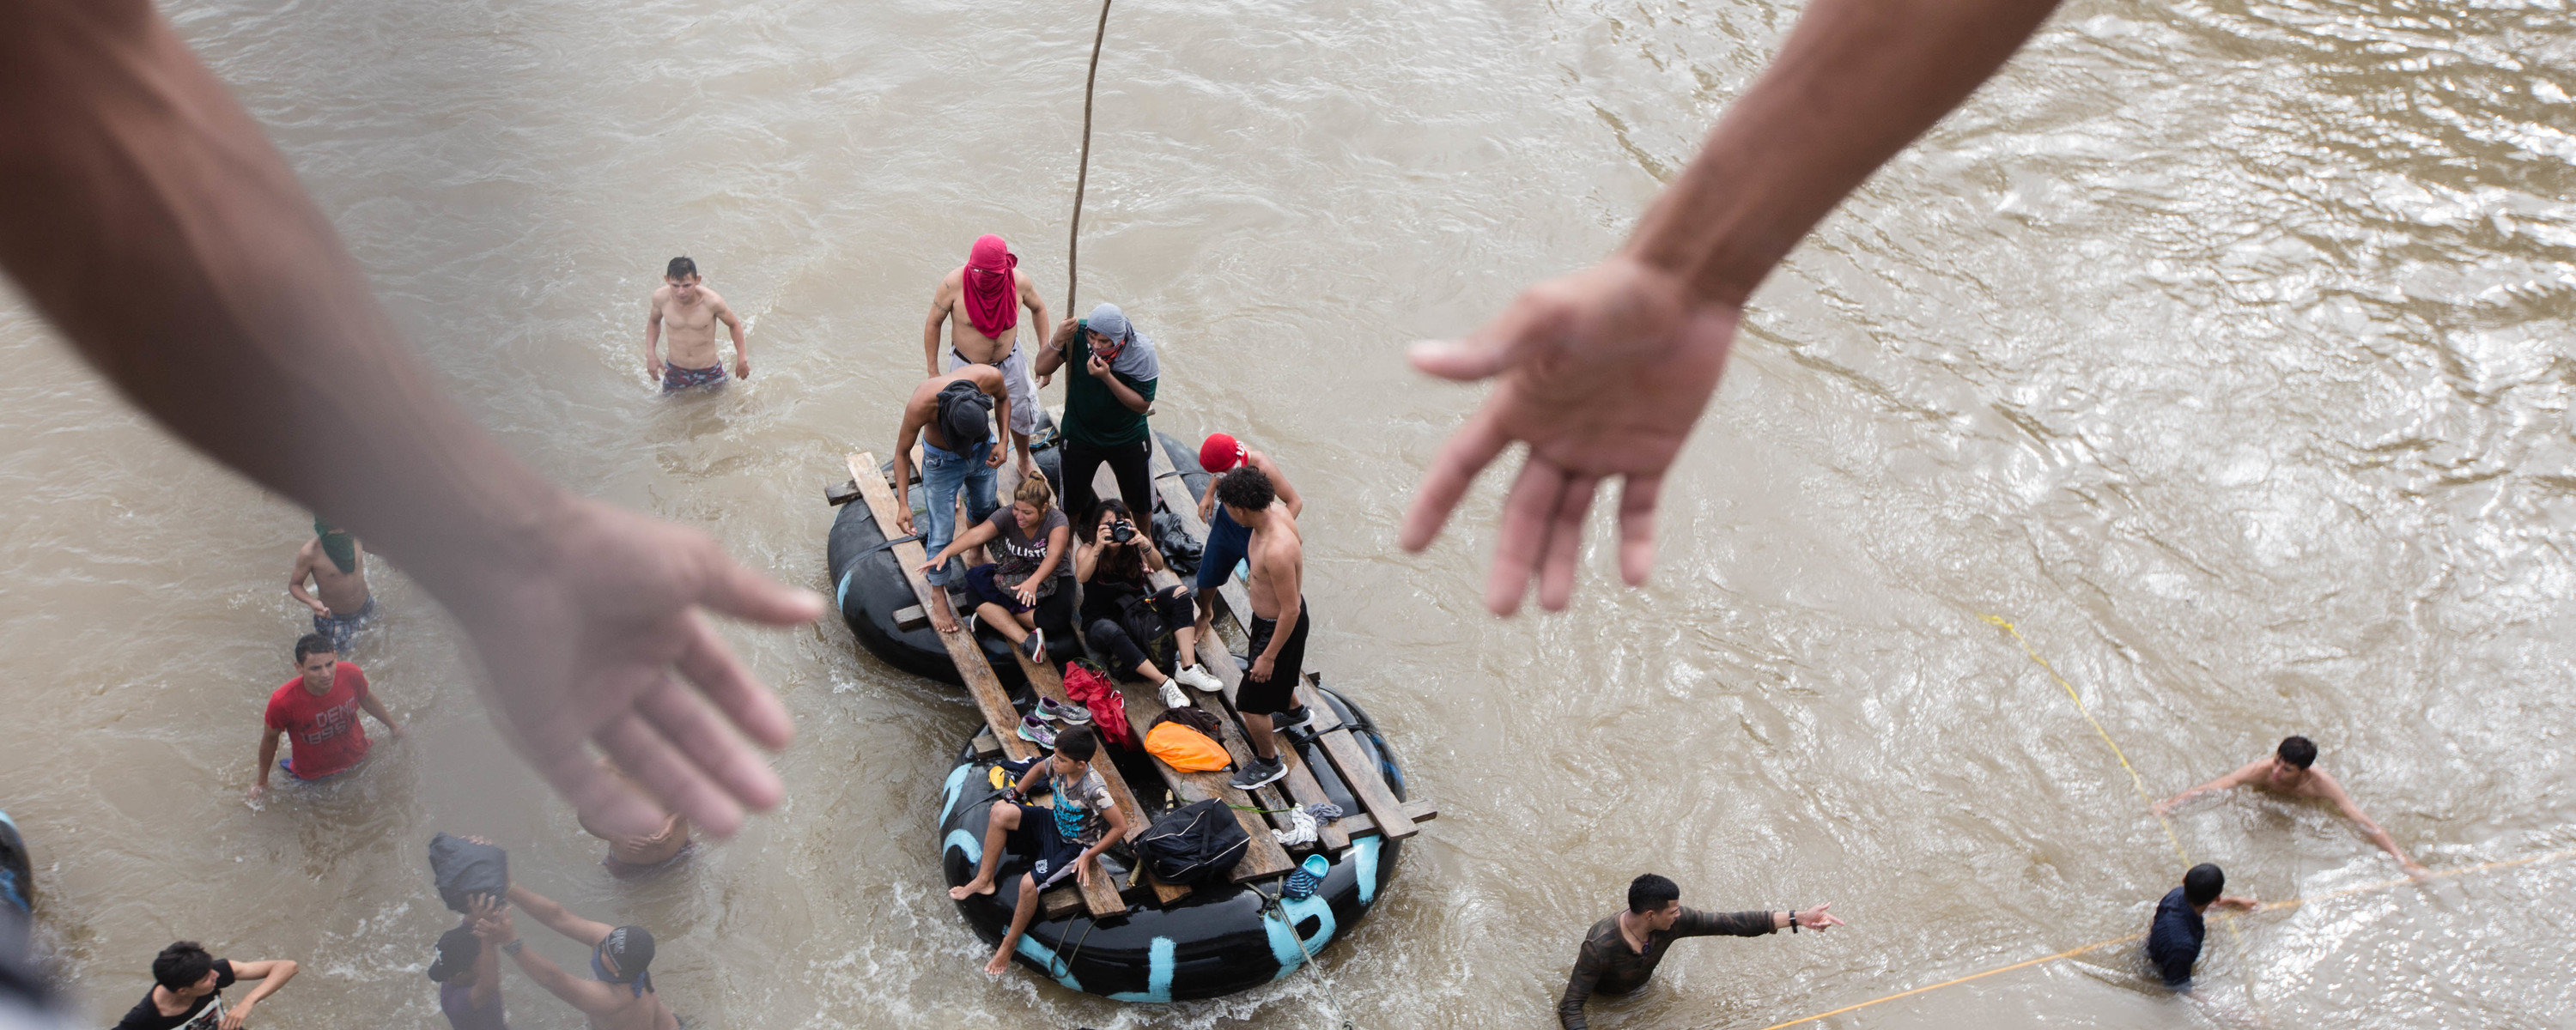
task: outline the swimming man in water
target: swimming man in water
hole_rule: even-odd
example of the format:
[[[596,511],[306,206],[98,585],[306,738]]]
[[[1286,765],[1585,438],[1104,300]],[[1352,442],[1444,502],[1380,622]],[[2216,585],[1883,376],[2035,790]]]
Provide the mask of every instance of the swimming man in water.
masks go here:
[[[680,815],[671,812],[653,831],[637,834],[615,833],[586,815],[576,816],[584,831],[606,842],[610,848],[600,864],[618,879],[633,879],[664,871],[683,862],[693,850],[688,824]],[[603,774],[630,787],[638,786],[612,763],[602,759],[600,765]]]
[[[704,286],[692,258],[684,256],[672,259],[667,267],[664,285],[656,289],[649,300],[644,350],[647,374],[661,381],[663,394],[703,388],[721,388],[727,381],[713,328],[720,322],[728,328],[736,353],[733,376],[747,380],[750,374],[746,335],[742,323],[720,295]],[[667,327],[669,339],[669,361],[665,363],[656,351],[657,340]]]
[[[336,651],[346,653],[357,631],[374,616],[376,608],[366,578],[364,548],[355,537],[316,518],[314,525],[316,537],[301,546],[289,574],[289,595],[312,610],[314,632],[330,638]],[[308,579],[314,585],[311,594],[304,588]]]
[[[967,264],[947,273],[937,288],[924,330],[926,373],[935,376],[971,363],[995,366],[1004,373],[1012,405],[1008,429],[1017,445],[1020,475],[1025,479],[1036,473],[1029,447],[1029,436],[1037,431],[1039,407],[1036,390],[1043,382],[1032,377],[1028,353],[1016,346],[1019,308],[1024,307],[1034,316],[1033,327],[1051,326],[1051,313],[1029,274],[1018,270],[1018,258],[1000,236],[988,234],[975,241]],[[938,348],[941,325],[949,326],[950,346],[944,362]]]
[[[2313,742],[2304,736],[2292,735],[2280,742],[2274,755],[2258,759],[2222,777],[2185,791],[2153,806],[2157,815],[2169,815],[2176,807],[2197,796],[2248,785],[2294,797],[2328,801],[2357,826],[2369,840],[2398,861],[2410,877],[2421,880],[2430,872],[2407,856],[2388,833],[2365,814],[2330,774],[2312,766],[2319,752]]]

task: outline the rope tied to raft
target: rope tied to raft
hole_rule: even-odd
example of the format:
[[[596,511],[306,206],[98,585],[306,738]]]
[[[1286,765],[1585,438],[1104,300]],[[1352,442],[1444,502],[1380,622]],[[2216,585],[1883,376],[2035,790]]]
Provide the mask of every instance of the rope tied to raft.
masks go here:
[[[1356,1030],[1355,1024],[1335,996],[1330,979],[1317,968],[1312,951],[1307,948],[1302,935],[1297,930],[1296,922],[1289,917],[1280,895],[1266,892],[1255,886],[1250,889],[1265,900],[1264,908],[1265,916],[1273,914],[1287,927],[1289,934],[1297,943],[1306,966],[1317,969],[1316,978],[1320,983],[1326,1004],[1337,1021],[1338,1030]]]

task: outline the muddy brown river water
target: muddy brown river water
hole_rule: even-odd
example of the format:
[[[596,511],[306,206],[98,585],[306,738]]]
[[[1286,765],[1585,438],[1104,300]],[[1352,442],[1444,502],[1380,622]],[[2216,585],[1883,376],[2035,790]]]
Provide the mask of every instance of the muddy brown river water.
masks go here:
[[[1222,1001],[1138,1008],[975,970],[984,951],[939,891],[933,836],[939,775],[975,716],[954,690],[892,672],[836,625],[731,636],[797,715],[787,804],[675,876],[631,888],[487,731],[453,627],[396,572],[379,584],[387,618],[354,653],[412,733],[355,782],[245,805],[261,709],[306,621],[281,582],[308,516],[197,458],[138,419],[13,299],[0,306],[1,803],[33,838],[44,896],[38,934],[98,1024],[146,990],[149,957],[174,937],[305,965],[256,1026],[439,1025],[424,965],[445,922],[420,859],[434,829],[485,833],[512,847],[519,879],[594,916],[652,926],[663,994],[699,1027],[1326,1027],[1336,1000],[1361,1028],[1544,1027],[1581,933],[1641,870],[1674,875],[1692,906],[1757,909],[1830,900],[1851,925],[1828,935],[1687,942],[1642,996],[1594,1007],[1596,1027],[1752,1028],[2138,931],[2179,870],[2125,771],[2059,684],[1980,614],[2015,621],[2158,795],[2210,778],[2299,731],[2399,843],[2438,870],[2576,849],[2576,550],[2576,336],[2576,32],[2563,2],[2069,2],[2005,73],[1863,189],[1755,296],[1729,377],[1666,491],[1662,560],[1648,588],[1621,590],[1602,551],[1568,614],[1494,621],[1476,603],[1498,490],[1489,482],[1433,552],[1395,553],[1394,526],[1424,463],[1476,394],[1411,375],[1400,344],[1473,326],[1525,283],[1602,255],[1774,48],[1798,6],[1742,2],[1122,3],[1111,16],[1084,233],[1081,304],[1115,299],[1164,347],[1158,426],[1184,436],[1225,428],[1273,452],[1306,491],[1314,666],[1369,704],[1441,816],[1404,855],[1395,891],[1313,971]],[[280,142],[423,355],[480,420],[574,487],[710,530],[754,566],[817,589],[842,453],[888,447],[932,285],[984,231],[1008,236],[1057,299],[1093,8],[1051,3],[181,0],[165,8]],[[2576,1026],[2576,859],[2349,894],[2211,929],[2205,1008],[2165,997],[2122,946],[1836,1016],[1828,1026]],[[2280,900],[2386,881],[2396,867],[2326,808],[2241,795],[2191,806],[2173,824],[2188,853],[2227,865],[2232,890]],[[651,394],[637,352],[644,295],[681,252],[751,321],[756,378],[718,397],[673,403]],[[575,1027],[578,1018],[513,973],[506,994],[517,1027]]]

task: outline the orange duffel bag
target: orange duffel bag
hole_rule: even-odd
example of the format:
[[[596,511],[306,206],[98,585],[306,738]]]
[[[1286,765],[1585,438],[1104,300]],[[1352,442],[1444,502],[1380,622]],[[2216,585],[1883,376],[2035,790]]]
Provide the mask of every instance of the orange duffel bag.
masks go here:
[[[1151,726],[1144,740],[1145,750],[1178,771],[1221,771],[1232,764],[1226,750],[1207,734],[1188,724],[1185,718],[1175,718],[1175,713],[1181,711],[1198,712],[1197,708],[1168,711]]]

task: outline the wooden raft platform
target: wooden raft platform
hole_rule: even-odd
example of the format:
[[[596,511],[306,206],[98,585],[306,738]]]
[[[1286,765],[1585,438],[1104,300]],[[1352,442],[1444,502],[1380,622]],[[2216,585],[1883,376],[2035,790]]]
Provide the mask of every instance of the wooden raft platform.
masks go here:
[[[958,629],[938,634],[1002,753],[1015,760],[1038,757],[1039,749],[1017,735],[1020,716],[982,651],[962,625]],[[872,453],[860,452],[848,455],[848,467],[879,528],[892,539],[906,508],[901,492],[886,477]],[[1126,906],[1116,889],[1104,880],[1062,888],[1042,898],[1044,912],[1051,919],[1080,906],[1097,919],[1125,913]],[[925,612],[933,606],[933,588],[919,569],[929,557],[920,541],[907,541],[893,546],[894,557]],[[1117,805],[1134,806],[1136,801],[1112,762],[1093,763]],[[1130,841],[1144,832],[1144,819],[1130,819]]]

